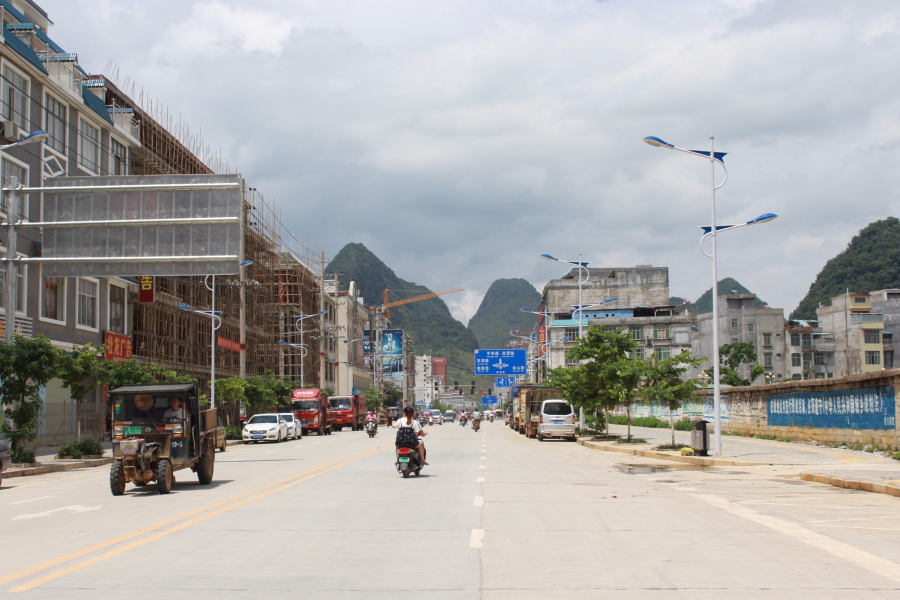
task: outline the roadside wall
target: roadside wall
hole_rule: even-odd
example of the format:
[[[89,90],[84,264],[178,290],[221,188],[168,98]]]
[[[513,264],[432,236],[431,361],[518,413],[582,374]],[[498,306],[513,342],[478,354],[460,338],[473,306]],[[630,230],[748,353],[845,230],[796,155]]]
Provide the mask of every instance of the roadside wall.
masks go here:
[[[812,440],[830,444],[875,444],[894,449],[900,448],[900,437],[897,430],[898,408],[896,394],[900,386],[900,368],[871,373],[824,379],[785,382],[780,384],[722,388],[722,431],[750,435],[773,436],[778,438]],[[675,419],[686,417],[694,419],[701,416],[709,421],[713,420],[713,389],[698,389],[698,401],[687,404],[673,415]],[[635,416],[654,416],[666,420],[670,418],[668,408],[636,402],[631,413]],[[624,407],[617,407],[616,414],[624,414]]]

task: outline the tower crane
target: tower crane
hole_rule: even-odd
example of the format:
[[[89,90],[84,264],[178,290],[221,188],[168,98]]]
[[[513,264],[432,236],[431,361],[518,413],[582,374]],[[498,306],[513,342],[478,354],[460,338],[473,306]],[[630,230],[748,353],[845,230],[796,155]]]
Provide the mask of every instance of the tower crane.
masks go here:
[[[389,289],[384,289],[384,301],[382,305],[370,307],[370,311],[383,310],[386,318],[390,319],[390,308],[436,297],[452,293],[463,291],[465,288],[458,287],[452,289],[436,292],[429,293],[411,298],[390,302],[389,299]]]

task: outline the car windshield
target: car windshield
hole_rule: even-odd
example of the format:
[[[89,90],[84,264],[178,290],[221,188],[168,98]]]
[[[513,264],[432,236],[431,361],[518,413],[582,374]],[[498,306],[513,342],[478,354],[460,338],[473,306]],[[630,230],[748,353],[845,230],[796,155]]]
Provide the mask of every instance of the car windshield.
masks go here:
[[[184,414],[184,407],[180,398],[160,395],[142,394],[122,396],[116,397],[113,404],[113,409],[116,421],[137,422],[151,423],[156,422],[162,423],[183,418]]]
[[[319,405],[317,400],[294,400],[292,403],[292,410],[302,412],[314,411],[318,410]]]
[[[349,410],[352,408],[351,397],[333,397],[329,398],[330,409],[339,410]]]
[[[281,416],[284,420],[289,422],[293,422],[294,418],[293,414],[289,413],[285,413],[287,414],[282,414]]]
[[[444,414],[445,419],[446,418],[452,418],[454,415],[454,413],[450,412],[448,412]]]
[[[265,423],[269,424],[273,424],[278,423],[276,415],[257,415],[252,417],[248,422],[248,424],[261,424]]]
[[[543,409],[544,415],[559,416],[571,415],[573,410],[571,406],[562,401],[555,401],[551,402],[545,402]]]

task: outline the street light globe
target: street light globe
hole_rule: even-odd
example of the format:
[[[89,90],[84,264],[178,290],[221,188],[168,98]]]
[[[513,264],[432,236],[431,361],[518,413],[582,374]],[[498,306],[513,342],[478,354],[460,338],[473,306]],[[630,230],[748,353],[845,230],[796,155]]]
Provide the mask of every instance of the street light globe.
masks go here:
[[[643,138],[643,141],[648,144],[655,147],[670,148],[674,148],[673,145],[666,142],[660,138],[655,136],[648,136]]]

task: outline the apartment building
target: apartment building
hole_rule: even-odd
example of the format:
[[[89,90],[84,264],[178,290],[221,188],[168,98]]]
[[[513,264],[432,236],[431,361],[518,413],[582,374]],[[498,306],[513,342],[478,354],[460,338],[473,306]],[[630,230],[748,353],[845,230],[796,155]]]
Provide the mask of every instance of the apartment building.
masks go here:
[[[415,356],[415,374],[414,395],[416,405],[430,407],[434,401],[443,390],[445,384],[446,370],[446,359],[427,355]]]
[[[349,395],[357,393],[374,385],[373,373],[367,364],[364,352],[364,336],[369,327],[369,318],[368,311],[356,282],[351,281],[347,291],[336,291],[333,296],[335,313],[334,329],[335,389],[337,395]]]
[[[833,335],[834,360],[833,373],[838,376],[877,371],[885,368],[885,345],[883,334],[885,327],[885,317],[883,313],[874,311],[872,307],[872,295],[865,293],[848,293],[832,298],[830,306],[821,306],[817,308],[818,324],[822,331]],[[881,310],[895,308],[898,297],[892,297],[890,290],[884,290],[877,294],[877,304]],[[893,363],[893,348],[892,343],[889,348],[891,362]],[[892,316],[891,321],[892,333],[895,321]]]

